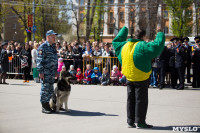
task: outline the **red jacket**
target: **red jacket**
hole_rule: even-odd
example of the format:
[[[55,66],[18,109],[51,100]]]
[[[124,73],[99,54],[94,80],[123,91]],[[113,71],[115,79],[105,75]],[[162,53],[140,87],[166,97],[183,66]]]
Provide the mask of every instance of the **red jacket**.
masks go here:
[[[77,81],[78,79],[81,80],[84,78],[82,72],[80,75],[76,74]]]

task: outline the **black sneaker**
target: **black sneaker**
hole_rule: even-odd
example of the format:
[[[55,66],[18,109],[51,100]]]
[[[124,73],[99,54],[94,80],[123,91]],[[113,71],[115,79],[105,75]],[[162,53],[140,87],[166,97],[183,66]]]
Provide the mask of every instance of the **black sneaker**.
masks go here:
[[[143,124],[136,124],[136,128],[139,129],[144,129],[153,128],[153,125],[149,125],[145,123]]]
[[[128,128],[136,128],[136,125],[133,123],[134,124],[128,123]]]
[[[42,103],[42,113],[44,113],[49,114],[53,112],[53,111],[50,107],[48,102],[46,103]]]

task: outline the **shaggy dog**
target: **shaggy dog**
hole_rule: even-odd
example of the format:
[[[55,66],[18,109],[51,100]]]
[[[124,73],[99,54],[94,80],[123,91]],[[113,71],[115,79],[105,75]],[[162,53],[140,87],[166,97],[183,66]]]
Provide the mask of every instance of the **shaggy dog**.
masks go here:
[[[58,81],[57,86],[54,91],[54,93],[51,100],[50,101],[50,106],[54,111],[59,112],[59,111],[61,108],[64,102],[65,106],[65,109],[68,113],[70,110],[68,108],[68,100],[70,93],[71,90],[70,79],[74,78],[72,77],[71,77],[69,72],[66,72],[62,74],[61,78],[62,79]]]

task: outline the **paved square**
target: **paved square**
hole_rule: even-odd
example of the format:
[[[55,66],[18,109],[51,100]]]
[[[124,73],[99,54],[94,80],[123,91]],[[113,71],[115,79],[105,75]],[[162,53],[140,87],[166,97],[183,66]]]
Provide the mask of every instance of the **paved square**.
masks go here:
[[[69,108],[72,110],[71,113],[61,112],[58,114],[45,114],[41,113],[40,94],[40,84],[37,84],[32,81],[29,83],[25,83],[21,80],[6,80],[11,85],[0,85],[0,133],[118,133],[149,132],[153,133],[168,132],[172,132],[172,127],[183,126],[191,127],[192,126],[200,127],[200,89],[194,89],[190,88],[180,91],[167,88],[162,90],[150,88],[149,91],[149,105],[147,115],[147,123],[154,125],[155,129],[147,130],[137,129],[131,128],[127,128],[126,117],[126,87],[122,86],[111,86],[87,85],[72,85],[72,90],[69,99]]]

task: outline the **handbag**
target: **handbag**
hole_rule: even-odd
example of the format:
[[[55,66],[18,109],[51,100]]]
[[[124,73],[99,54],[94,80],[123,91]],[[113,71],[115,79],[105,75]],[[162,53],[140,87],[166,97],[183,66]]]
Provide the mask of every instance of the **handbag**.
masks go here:
[[[27,61],[28,60],[24,58],[22,59],[21,60],[21,68],[24,68],[29,66]]]

